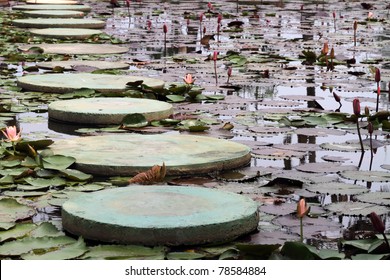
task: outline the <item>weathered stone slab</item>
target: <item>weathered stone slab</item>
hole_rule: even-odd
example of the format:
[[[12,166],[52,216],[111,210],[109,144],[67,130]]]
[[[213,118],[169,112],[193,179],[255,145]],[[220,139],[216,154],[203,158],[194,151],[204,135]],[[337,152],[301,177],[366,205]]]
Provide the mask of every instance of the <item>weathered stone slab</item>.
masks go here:
[[[102,241],[111,243],[132,244],[139,244],[151,246],[160,245],[193,245],[211,243],[219,243],[231,241],[240,236],[251,232],[256,229],[259,221],[256,203],[249,198],[233,193],[198,187],[160,186],[130,186],[91,193],[73,198],[64,203],[62,207],[62,221],[64,229],[73,234],[82,236],[87,239]]]

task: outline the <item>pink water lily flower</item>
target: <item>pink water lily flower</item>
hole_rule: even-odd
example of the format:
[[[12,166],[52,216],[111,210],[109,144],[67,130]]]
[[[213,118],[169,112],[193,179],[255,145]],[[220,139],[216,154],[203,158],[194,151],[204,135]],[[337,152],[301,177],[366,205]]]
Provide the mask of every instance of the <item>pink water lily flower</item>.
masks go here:
[[[195,82],[195,78],[192,78],[194,77],[190,74],[186,74],[184,78],[183,79],[185,83],[189,85],[194,83]]]
[[[12,142],[16,142],[20,140],[21,138],[21,131],[17,132],[17,130],[16,126],[8,126],[10,127],[6,127],[6,131],[2,130],[2,131],[4,135],[7,139],[6,141]]]

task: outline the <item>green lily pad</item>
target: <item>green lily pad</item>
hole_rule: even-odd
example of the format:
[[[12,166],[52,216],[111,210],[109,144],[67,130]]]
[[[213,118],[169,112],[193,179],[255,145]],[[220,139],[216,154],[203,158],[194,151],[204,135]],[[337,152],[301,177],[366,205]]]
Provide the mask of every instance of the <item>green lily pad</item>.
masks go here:
[[[378,171],[344,171],[340,173],[341,177],[346,179],[370,182],[389,182],[390,180],[390,172]]]
[[[381,205],[390,206],[390,192],[368,192],[370,193],[362,194],[355,197],[359,200],[359,201],[364,202]]]
[[[67,244],[75,243],[75,239],[65,236],[61,236],[57,237],[38,237],[40,238],[28,237],[13,241],[7,242],[0,246],[0,256],[16,256],[27,253],[33,250],[51,249],[55,249]]]
[[[37,238],[38,237],[49,237],[64,236],[65,234],[64,232],[59,230],[56,226],[49,222],[42,222],[31,231],[29,232],[29,236]]]
[[[24,191],[28,192],[33,191],[43,191],[48,189],[50,187],[46,186],[42,186],[26,185],[20,185],[20,183],[17,187],[17,190],[20,191]]]
[[[29,218],[35,214],[35,210],[31,207],[21,204],[14,199],[10,198],[4,198],[0,200],[0,222],[4,223],[5,222],[14,222],[20,220],[28,219]]]
[[[192,252],[170,252],[172,253],[168,253],[167,256],[166,256],[168,260],[192,260],[201,259],[205,257],[205,255],[200,253]]]
[[[327,137],[331,135],[340,136],[347,134],[346,133],[346,131],[333,129],[323,128],[299,128],[294,131],[294,132],[299,135],[311,136],[322,137]]]
[[[352,165],[342,165],[338,163],[328,162],[320,162],[316,163],[307,163],[303,165],[297,166],[296,169],[303,172],[316,173],[337,173],[346,170],[348,171],[357,169],[357,167]]]
[[[368,203],[359,202],[355,202],[349,201],[351,202],[344,202],[332,203],[323,207],[331,213],[334,213],[338,215],[353,216],[366,216],[370,214],[371,212],[375,212],[379,215],[381,215],[386,214],[390,212],[389,208]]]
[[[57,187],[66,185],[66,180],[62,178],[58,177],[50,178],[51,179],[38,178],[34,178],[30,177],[24,179],[27,183],[33,186],[42,187]]]
[[[126,129],[127,128],[129,127],[132,128],[144,127],[148,125],[148,122],[146,118],[143,114],[137,113],[132,113],[134,114],[129,114],[124,117],[121,124],[121,127]]]
[[[298,158],[302,158],[307,154],[304,152],[300,152],[296,151],[279,149],[275,148],[261,148],[263,149],[254,150],[253,149],[252,154],[256,157],[267,159],[288,159],[294,157]]]
[[[323,143],[319,146],[322,148],[326,150],[338,151],[343,152],[356,152],[361,151],[361,149],[360,144],[336,143]]]
[[[43,167],[47,169],[59,170],[63,170],[71,166],[76,160],[75,158],[61,155],[53,155],[55,156],[45,157],[42,160]]]
[[[0,163],[1,166],[8,168],[16,167],[20,165],[21,163],[21,161],[19,160],[2,160]]]
[[[165,97],[169,100],[168,101],[175,103],[177,103],[185,101],[185,97],[181,95],[168,95]]]
[[[41,196],[46,194],[46,192],[38,191],[6,191],[2,193],[4,194],[3,195],[11,197],[36,197]]]
[[[197,120],[189,119],[190,120],[185,120],[180,122],[177,127],[182,130],[188,130],[192,132],[201,132],[209,129],[209,126],[205,125],[205,123],[201,121]]]
[[[4,230],[5,231],[10,229],[16,225],[14,222],[0,222],[0,230]]]
[[[311,192],[312,192],[331,195],[331,194],[342,195],[353,195],[360,194],[366,192],[368,192],[367,188],[363,187],[364,186],[350,184],[339,182],[326,182],[328,183],[312,184],[307,184],[305,185],[305,189]]]
[[[247,244],[241,243],[243,244],[236,244],[236,248],[241,252],[248,256],[252,256],[256,259],[268,259],[270,255],[276,251],[282,245],[280,244]]]
[[[99,260],[103,259],[110,260],[108,259],[114,260],[127,259],[146,260],[150,259],[157,260],[161,260],[165,258],[165,247],[155,247],[151,248],[143,246],[131,245],[100,245],[98,246],[90,247],[89,250],[82,258],[85,259]]]
[[[71,169],[61,170],[61,174],[66,176],[66,178],[74,181],[83,182],[92,179],[92,175],[88,174],[85,173],[78,170]]]
[[[8,175],[3,176],[5,177],[0,178],[0,185],[7,185],[12,184],[14,183],[14,179],[13,176],[6,174]]]
[[[352,260],[360,260],[364,261],[371,260],[379,260],[388,258],[390,255],[390,254],[359,254],[352,256]]]
[[[21,223],[14,226],[14,227],[8,230],[4,231],[0,231],[0,242],[2,243],[11,239],[15,239],[20,238],[25,236],[35,228],[36,228],[36,225],[31,223]]]
[[[44,253],[35,253],[34,251],[30,251],[29,253],[20,255],[22,256],[20,257],[25,260],[65,260],[74,259],[82,255],[88,251],[88,249],[83,239],[79,237],[79,240],[75,243],[58,247],[58,249],[54,251],[51,249]]]
[[[92,192],[102,190],[105,188],[104,186],[96,184],[87,184],[89,185],[85,185],[73,187],[69,187],[72,191],[85,192]],[[127,180],[126,181],[127,183]]]

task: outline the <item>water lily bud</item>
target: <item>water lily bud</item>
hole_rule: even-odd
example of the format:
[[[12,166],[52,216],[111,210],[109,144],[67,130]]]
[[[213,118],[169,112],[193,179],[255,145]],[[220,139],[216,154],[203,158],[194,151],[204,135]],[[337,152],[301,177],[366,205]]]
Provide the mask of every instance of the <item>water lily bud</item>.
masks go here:
[[[356,98],[353,101],[353,109],[354,113],[356,116],[360,116],[360,100]]]
[[[385,226],[383,222],[378,215],[374,212],[373,211],[370,215],[370,219],[372,224],[373,224],[374,229],[380,233],[382,233],[383,234],[385,230]]]
[[[336,18],[336,14],[333,10],[333,18],[335,19]]]
[[[357,21],[354,21],[353,28],[355,32],[357,29]]]
[[[367,126],[367,127],[369,134],[372,134],[374,132],[374,128],[372,123],[370,121]]]
[[[129,9],[131,2],[131,0],[126,0],[126,5]]]
[[[333,60],[335,57],[334,50],[333,46],[330,53],[330,56]]]
[[[222,20],[222,15],[220,14],[218,14],[217,21],[218,24],[220,24]]]
[[[216,61],[217,61],[218,56],[218,52],[216,51],[214,51],[213,54],[213,60]]]
[[[189,85],[189,84],[193,84],[195,81],[195,77],[194,79],[192,75],[188,73],[188,75],[187,73],[183,79],[185,83]]]
[[[202,22],[203,20],[204,14],[202,13],[200,13],[199,17],[199,21]]]
[[[380,95],[381,91],[380,85],[378,83],[377,91],[377,95]]]
[[[297,205],[297,214],[298,218],[302,218],[306,215],[307,215],[310,210],[310,207],[308,207],[304,198],[301,198]]]
[[[336,102],[340,103],[341,101],[341,99],[339,95],[338,95],[334,92],[333,91],[333,96]]]
[[[152,23],[151,20],[147,20],[147,29],[150,30],[151,30]]]
[[[325,42],[321,51],[323,55],[326,55],[329,51],[329,49],[328,42]]]
[[[370,111],[368,107],[369,106],[365,106],[365,115],[368,116],[370,115]]]
[[[205,26],[204,28],[203,26],[203,34],[206,34],[206,30],[207,31]]]
[[[208,8],[209,10],[213,10],[214,8],[211,2],[208,2]]]
[[[166,24],[164,22],[163,28],[163,32],[166,34],[168,32],[168,28]]]
[[[232,74],[232,67],[228,67],[227,72],[228,77],[230,77]]]
[[[380,69],[378,68],[376,68],[375,77],[375,82],[379,83],[381,79]]]

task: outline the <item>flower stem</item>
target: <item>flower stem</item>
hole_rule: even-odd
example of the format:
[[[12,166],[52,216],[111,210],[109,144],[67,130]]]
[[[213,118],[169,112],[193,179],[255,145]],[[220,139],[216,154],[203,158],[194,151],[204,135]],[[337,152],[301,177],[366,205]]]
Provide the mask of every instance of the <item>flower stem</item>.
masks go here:
[[[383,236],[389,250],[390,253],[390,245],[388,240],[385,234],[386,233],[382,233]]]
[[[300,221],[300,242],[304,243],[303,242],[303,219],[301,216]]]
[[[357,130],[360,144],[361,148],[361,150],[364,154],[364,149],[361,135],[360,130],[359,121],[357,118]]]
[[[218,85],[217,69],[217,67],[216,60],[214,60],[214,67],[215,77],[216,85]]]

